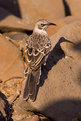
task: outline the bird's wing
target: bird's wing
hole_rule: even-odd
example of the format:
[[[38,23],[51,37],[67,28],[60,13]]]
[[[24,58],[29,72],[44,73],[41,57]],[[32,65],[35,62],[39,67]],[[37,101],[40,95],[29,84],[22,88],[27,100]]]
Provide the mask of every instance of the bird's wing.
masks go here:
[[[33,101],[35,100],[36,96],[37,88],[38,83],[39,85],[39,81],[41,73],[41,65],[43,64],[46,57],[49,53],[49,51],[51,47],[51,46],[50,42],[48,42],[42,46],[40,45],[42,44],[37,45],[37,42],[35,46],[35,44],[31,38],[29,38],[29,42],[28,40],[26,45],[26,49],[25,53],[26,51],[27,61],[29,66],[27,70],[26,68],[25,74],[26,76],[26,80],[24,90],[23,97],[25,100],[29,98]],[[29,69],[29,73],[28,71]]]
[[[49,53],[51,46],[51,45],[50,41],[45,41],[47,42],[46,43],[42,43],[42,47],[40,43],[37,43],[38,39],[37,41],[35,37],[36,43],[36,45],[34,41],[33,43],[33,39],[28,39],[30,40],[26,42],[28,42],[26,46],[26,50],[27,60],[31,69],[34,71],[36,71],[41,65],[42,64],[44,63],[45,58]],[[48,40],[48,38],[46,39]]]
[[[37,50],[36,51],[37,53],[36,54],[30,50],[32,50],[32,48],[28,48],[28,51],[26,52],[27,56],[27,60],[31,69],[33,70],[31,71],[35,71],[43,64],[46,57],[49,53],[50,52],[45,53],[46,50],[45,49],[41,51]]]

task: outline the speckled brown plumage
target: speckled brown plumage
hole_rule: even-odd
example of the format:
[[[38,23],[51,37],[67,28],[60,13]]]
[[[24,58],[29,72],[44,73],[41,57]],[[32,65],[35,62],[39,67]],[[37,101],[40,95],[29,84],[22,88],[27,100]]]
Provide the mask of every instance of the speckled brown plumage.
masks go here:
[[[29,40],[27,42],[26,49],[26,53],[28,58],[28,62],[31,61],[30,63],[30,67],[33,71],[32,65],[35,65],[33,64],[37,62],[37,60],[42,53],[43,58],[47,53],[48,53],[51,47],[51,44],[49,39],[48,36],[44,35],[36,34],[32,34],[29,38]]]
[[[37,22],[33,31],[32,36],[31,34],[29,38],[26,42],[26,60],[28,64],[28,68],[25,69],[25,75],[26,81],[24,90],[23,97],[25,100],[29,99],[33,101],[35,101],[36,95],[37,86],[39,83],[41,72],[41,66],[46,60],[51,48],[51,43],[47,33],[46,30],[48,26],[49,25],[50,25],[48,21],[44,20],[41,20]]]

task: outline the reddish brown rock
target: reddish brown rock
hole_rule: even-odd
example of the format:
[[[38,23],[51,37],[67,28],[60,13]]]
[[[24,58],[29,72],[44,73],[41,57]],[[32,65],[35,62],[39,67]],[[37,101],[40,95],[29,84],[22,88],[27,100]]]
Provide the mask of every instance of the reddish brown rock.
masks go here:
[[[18,114],[18,111],[16,115],[14,113],[13,118],[13,120],[16,121],[40,121],[38,116],[36,115],[29,116],[29,117],[25,114],[22,115]]]
[[[7,97],[8,99],[9,97],[9,101],[12,102],[15,100],[16,96],[18,96],[21,89],[23,77],[24,77],[24,65],[23,60],[21,56],[21,53],[16,46],[9,41],[9,39],[1,35],[0,36],[0,81],[1,79],[0,88],[1,92],[3,92]]]
[[[9,12],[3,8],[0,7],[0,21],[1,19],[0,24],[0,30],[2,26],[3,27],[9,27],[7,29],[10,27],[12,31],[13,28],[13,31],[16,27],[16,31],[20,29],[23,31],[23,29],[27,30],[31,30],[32,29],[32,25],[27,24],[29,23],[24,22],[19,18],[13,15]],[[4,29],[5,28],[3,28],[3,29]]]
[[[51,39],[52,45],[55,45],[59,40],[60,42],[63,41],[65,39],[67,43],[67,39],[68,40],[76,44],[81,41],[80,39],[81,37],[81,19],[80,19],[78,20],[77,20],[61,28],[56,34],[51,37]],[[55,38],[54,40],[52,39]],[[52,47],[53,47],[54,46],[52,46]]]
[[[35,1],[31,0],[31,3],[30,0],[29,1],[25,1],[19,0],[19,3],[21,11],[21,15],[24,20],[25,21],[29,24],[35,24],[35,22],[39,19],[43,19],[41,18],[46,19],[52,21],[56,18],[61,18],[65,16],[64,8],[62,0],[57,0],[59,1],[54,0],[50,1],[51,0],[39,0],[39,2],[36,0]]]
[[[79,41],[80,42],[73,44],[75,43],[63,42],[61,43],[61,47],[67,57],[69,57],[77,61],[77,63],[80,63],[81,65],[81,42]]]
[[[42,73],[40,86],[38,92],[37,97],[35,102],[28,101],[27,103],[22,101],[24,100],[22,99],[21,98],[21,102],[17,102],[19,103],[16,107],[17,111],[18,110],[18,106],[20,111],[21,112],[28,110],[35,110],[35,109],[50,117],[55,120],[60,121],[68,121],[73,119],[77,114],[81,112],[80,103],[81,105],[81,94],[80,96],[81,90],[81,86],[80,88],[81,80],[81,51],[80,47],[81,33],[81,24],[80,20],[78,20],[63,27],[54,35],[51,37],[52,47],[52,51],[47,61],[47,65],[43,68]],[[66,57],[67,55],[67,59]],[[22,115],[21,116],[22,118]]]
[[[60,45],[66,56],[70,57],[77,61],[77,63],[81,63],[80,59],[81,61],[81,24],[80,20],[76,20],[78,21],[75,21],[72,23],[65,26],[61,29],[57,32],[59,33],[57,33],[51,38],[55,37],[53,38],[57,38],[53,41],[52,40],[52,44],[55,45],[56,42],[57,44],[58,39],[61,44]]]
[[[6,96],[0,91],[0,121],[4,121],[8,119],[8,116],[10,121],[11,119],[11,107],[7,100]],[[9,117],[9,115],[10,115],[10,116]]]
[[[36,101],[33,103],[34,102],[30,102],[34,108],[35,107],[38,111],[39,110],[44,114],[58,121],[66,121],[70,120],[80,112],[81,112],[80,104],[81,102],[81,97],[80,92],[81,94],[81,89],[79,83],[80,85],[80,80],[81,66],[77,63],[73,61],[74,60],[67,58],[69,59],[63,59],[59,61],[56,65],[52,67],[51,71],[49,71],[48,76],[48,78],[44,80],[44,82],[43,86],[39,88],[39,90]]]
[[[55,34],[55,33],[59,31],[59,29],[60,29],[66,25],[74,22],[78,20],[81,20],[81,17],[69,16],[62,18],[53,20],[53,22],[57,25],[55,26],[49,26],[47,30],[48,30],[49,37],[50,36],[51,36]]]
[[[65,26],[59,30],[56,34],[51,37],[51,40],[53,49],[47,61],[47,65],[43,68],[42,73],[40,86],[38,92],[37,97],[35,102],[30,102],[32,101],[27,102],[27,106],[29,102],[29,105],[30,103],[33,109],[33,107],[37,110],[57,121],[69,121],[73,119],[73,117],[74,117],[81,112],[80,103],[81,105],[81,94],[80,96],[81,90],[81,53],[81,49],[79,49],[80,44],[76,44],[79,42],[81,43],[81,21],[77,21],[75,22],[74,22]],[[68,44],[66,44],[67,41]],[[70,55],[67,55],[68,53]],[[75,44],[71,44],[72,43],[73,43]],[[75,45],[75,47],[73,46]],[[65,42],[65,45],[64,43]],[[74,47],[74,50],[73,48]],[[67,56],[67,59],[66,57]]]
[[[81,0],[65,0],[67,3],[71,12],[71,15],[76,16],[81,16]]]
[[[7,114],[6,116],[5,107],[5,102],[0,96],[0,121],[2,118],[2,121],[5,117],[6,119]]]
[[[23,63],[21,56],[21,54],[19,50],[18,51],[17,47],[13,46],[15,45],[13,44],[7,39],[1,35],[0,36],[0,58],[1,56],[0,61],[0,79],[3,81],[9,79],[9,78],[17,76],[17,77],[21,76],[19,77],[23,77],[24,74],[23,73],[24,66]]]
[[[9,38],[12,43],[20,49],[20,50],[25,49],[26,40],[27,40],[29,36],[25,33],[21,32],[8,32],[3,34],[5,35],[5,36]]]

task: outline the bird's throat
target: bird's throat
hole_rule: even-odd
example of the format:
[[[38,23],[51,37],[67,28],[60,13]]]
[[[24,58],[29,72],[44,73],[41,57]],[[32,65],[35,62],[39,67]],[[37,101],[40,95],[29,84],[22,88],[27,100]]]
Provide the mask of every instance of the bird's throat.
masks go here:
[[[36,33],[43,35],[47,35],[47,31],[42,29],[35,28],[33,32]]]

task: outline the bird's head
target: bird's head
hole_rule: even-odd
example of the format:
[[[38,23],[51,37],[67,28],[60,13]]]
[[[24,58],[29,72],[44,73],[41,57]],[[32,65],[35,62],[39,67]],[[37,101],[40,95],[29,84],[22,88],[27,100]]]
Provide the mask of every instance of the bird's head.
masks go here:
[[[48,20],[42,19],[40,21],[39,19],[35,25],[34,30],[34,32],[44,32],[42,33],[46,32],[47,29],[49,25],[56,25],[56,24],[46,21]]]

